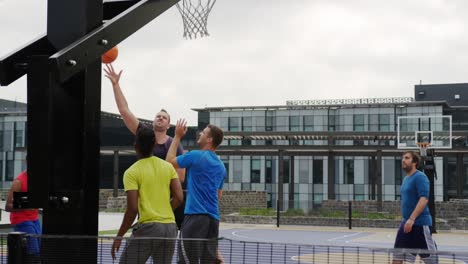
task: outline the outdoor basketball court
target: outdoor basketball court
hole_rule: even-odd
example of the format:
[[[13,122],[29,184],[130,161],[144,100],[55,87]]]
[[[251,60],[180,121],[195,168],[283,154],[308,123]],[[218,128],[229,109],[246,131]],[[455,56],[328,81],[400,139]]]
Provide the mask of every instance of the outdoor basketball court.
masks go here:
[[[388,263],[390,255],[385,249],[392,249],[397,229],[355,228],[351,230],[345,228],[327,227],[293,226],[289,226],[278,228],[266,225],[241,225],[221,224],[220,237],[236,241],[267,243],[263,245],[263,250],[268,250],[268,243],[272,243],[280,247],[281,244],[289,244],[288,248],[284,246],[284,255],[274,257],[280,263],[285,263],[283,259],[288,259],[287,263]],[[433,236],[441,252],[455,252],[455,256],[441,254],[440,263],[468,263],[468,233],[439,232]],[[299,247],[294,245],[303,245],[299,253]]]

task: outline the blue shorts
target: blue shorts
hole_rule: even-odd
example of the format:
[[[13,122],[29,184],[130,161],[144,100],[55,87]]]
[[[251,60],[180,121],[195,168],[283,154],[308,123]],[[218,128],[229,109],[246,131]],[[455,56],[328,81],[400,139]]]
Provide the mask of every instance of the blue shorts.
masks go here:
[[[436,251],[437,247],[432,237],[430,226],[423,226],[413,225],[411,232],[407,233],[404,232],[404,223],[401,223],[395,241],[394,248],[409,249],[421,249],[431,251]],[[410,254],[402,252],[395,252],[393,258],[396,260],[402,260],[407,261],[414,262],[416,255],[419,255],[422,260],[423,258],[425,263],[438,263],[438,258],[436,255],[424,254]]]
[[[28,234],[36,235],[40,235],[42,234],[39,220],[34,220],[36,221],[27,221],[14,225],[14,231],[19,232],[24,232]],[[30,255],[39,255],[40,249],[40,241],[39,237],[35,236],[27,236],[27,253]]]

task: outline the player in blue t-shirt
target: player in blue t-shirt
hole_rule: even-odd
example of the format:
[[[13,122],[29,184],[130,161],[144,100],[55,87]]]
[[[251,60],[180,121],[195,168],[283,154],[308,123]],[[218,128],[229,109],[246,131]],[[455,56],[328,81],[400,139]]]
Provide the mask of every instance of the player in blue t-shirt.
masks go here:
[[[402,221],[399,228],[395,242],[394,248],[406,248],[417,249],[436,250],[436,246],[431,233],[432,219],[428,208],[429,190],[429,181],[426,175],[417,169],[420,163],[421,159],[419,155],[412,151],[403,152],[402,163],[402,168],[406,173],[401,186],[401,203]],[[393,260],[394,264],[406,261],[414,262],[415,256],[410,254],[405,256],[402,252],[395,252]],[[438,263],[438,259],[436,255],[423,254],[419,254],[425,263]]]
[[[203,243],[195,240],[182,240],[180,247],[180,258],[179,263],[219,263],[220,261],[217,255],[217,241],[219,230],[219,209],[218,204],[222,194],[222,188],[226,174],[226,170],[224,164],[215,153],[215,149],[220,145],[223,139],[223,131],[216,126],[209,124],[200,134],[197,143],[201,150],[195,150],[176,157],[176,151],[181,139],[185,134],[187,129],[185,120],[179,120],[176,125],[175,136],[167,154],[166,160],[173,164],[175,168],[187,168],[187,199],[184,213],[185,217],[183,221],[180,235],[182,239],[213,239],[208,242]]]

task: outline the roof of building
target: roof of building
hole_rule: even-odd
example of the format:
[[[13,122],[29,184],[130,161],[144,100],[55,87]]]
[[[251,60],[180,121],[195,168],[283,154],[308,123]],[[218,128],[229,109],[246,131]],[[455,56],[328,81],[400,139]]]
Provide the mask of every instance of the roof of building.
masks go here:
[[[220,111],[244,111],[267,110],[296,110],[319,109],[332,109],[355,108],[362,108],[385,107],[399,107],[422,106],[428,106],[441,105],[445,107],[449,107],[446,101],[410,101],[412,102],[396,103],[378,103],[344,104],[331,104],[309,105],[282,105],[260,106],[222,106],[214,107],[194,108],[191,109],[198,112],[207,111],[211,112]]]

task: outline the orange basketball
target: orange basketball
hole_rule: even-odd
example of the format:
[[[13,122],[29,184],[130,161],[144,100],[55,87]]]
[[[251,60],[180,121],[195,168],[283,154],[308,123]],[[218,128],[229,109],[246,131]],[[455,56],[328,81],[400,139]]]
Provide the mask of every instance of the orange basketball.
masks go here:
[[[113,62],[118,56],[118,50],[117,46],[115,46],[104,54],[102,56],[102,63],[108,64]]]

